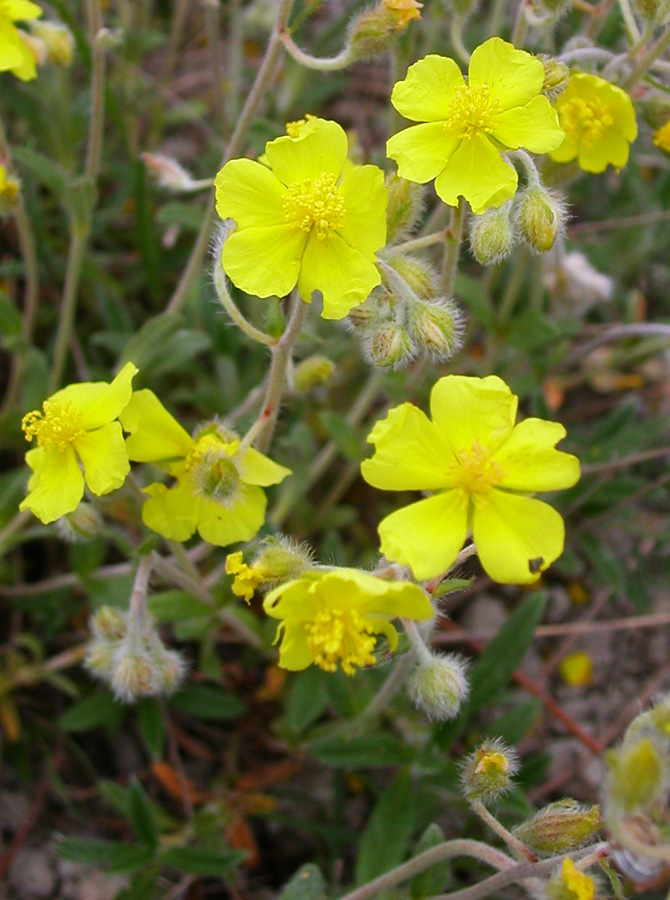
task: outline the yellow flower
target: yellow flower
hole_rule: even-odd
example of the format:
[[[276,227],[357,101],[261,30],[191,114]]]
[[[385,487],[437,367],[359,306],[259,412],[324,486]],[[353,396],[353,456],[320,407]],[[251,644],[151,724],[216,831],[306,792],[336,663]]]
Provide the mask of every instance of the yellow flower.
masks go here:
[[[396,20],[396,26],[398,30],[404,30],[410,22],[415,19],[421,19],[421,13],[418,11],[424,6],[416,0],[382,0],[382,6],[386,8]]]
[[[667,153],[670,154],[670,120],[660,128],[655,131],[653,137],[653,142],[655,146]]]
[[[447,204],[455,206],[462,195],[478,215],[490,206],[497,207],[514,196],[518,182],[517,172],[500,153],[522,147],[536,153],[544,153],[559,147],[564,136],[555,111],[541,92],[544,80],[544,67],[538,59],[495,36],[477,47],[472,55],[467,84],[455,60],[435,55],[427,56],[410,67],[405,78],[394,86],[391,99],[393,106],[405,117],[421,123],[392,136],[387,143],[387,155],[397,162],[400,176],[414,182],[426,183],[434,179],[437,194]]]
[[[6,168],[0,164],[0,215],[4,214],[12,210],[16,207],[19,193],[19,185],[15,178],[8,177]]]
[[[581,686],[590,684],[593,679],[593,667],[591,658],[586,652],[574,652],[564,657],[561,662],[559,668],[561,676],[566,684],[573,686]]]
[[[567,891],[572,900],[593,900],[595,893],[595,883],[591,877],[577,868],[574,862],[571,858],[566,858],[563,862],[561,873],[561,879],[563,886]]]
[[[237,228],[223,244],[222,265],[232,282],[244,291],[262,297],[287,295],[296,285],[302,299],[309,303],[315,290],[323,293],[323,318],[342,319],[351,309],[364,301],[381,279],[375,263],[375,252],[385,245],[387,193],[382,172],[377,166],[347,166],[347,136],[337,123],[316,118],[299,127],[297,136],[283,136],[266,144],[267,166],[245,158],[229,161],[215,178],[218,215],[235,220]]]
[[[248,604],[257,588],[264,579],[263,575],[243,561],[243,554],[240,550],[227,556],[225,563],[225,570],[227,574],[235,576],[232,587],[233,592],[236,596],[243,597]]]
[[[540,491],[552,491],[573,486],[579,478],[579,463],[576,457],[553,449],[566,433],[562,425],[532,417],[515,425],[518,399],[499,377],[444,376],[436,383],[431,394],[432,421],[410,402],[391,409],[385,419],[378,421],[368,439],[377,446],[374,456],[362,463],[363,478],[375,487],[395,491],[418,490],[439,492],[388,515],[380,524],[381,552],[392,560],[411,567],[417,579],[428,580],[446,571],[452,565],[467,536],[472,532],[482,566],[494,580],[504,583],[531,583],[563,552],[564,526],[560,515],[547,504],[524,495]]]
[[[326,671],[335,672],[339,664],[346,675],[354,675],[356,668],[374,664],[377,635],[384,634],[391,650],[395,650],[398,640],[397,633],[390,620],[399,617],[421,620],[432,618],[434,612],[425,592],[415,584],[408,582],[390,582],[354,569],[341,568],[333,571],[305,573],[301,578],[281,585],[266,596],[263,609],[270,616],[281,620],[277,634],[277,641],[281,639],[279,666],[291,670],[303,670],[313,663]]]
[[[129,459],[134,461],[156,463],[177,479],[177,484],[169,488],[163,483],[153,483],[144,489],[150,498],[143,504],[142,519],[147,526],[168,539],[184,542],[197,531],[209,543],[220,546],[248,540],[258,532],[264,521],[266,500],[262,487],[280,483],[291,472],[251,447],[240,451],[240,439],[217,423],[202,428],[193,439],[167,411],[151,390],[135,392],[120,418],[125,430],[131,433],[126,442]]]
[[[73,384],[55,393],[43,403],[43,410],[30,412],[23,417],[22,427],[29,442],[36,438],[37,447],[27,452],[26,461],[33,472],[28,485],[29,493],[19,506],[21,510],[30,509],[45,525],[73,511],[84,495],[84,482],[95,495],[104,495],[122,486],[130,468],[121,427],[117,419],[130,400],[132,379],[138,370],[132,363],[127,363],[110,384],[103,382]]]
[[[14,25],[15,21],[39,18],[43,14],[41,8],[30,0],[0,0],[0,71],[10,71],[17,77],[25,81],[33,79],[36,75],[36,62],[35,57],[23,39],[22,34]]]
[[[618,170],[627,163],[630,143],[638,136],[634,109],[630,98],[626,92],[598,76],[584,73],[573,73],[566,89],[556,102],[560,123],[566,135],[562,144],[550,154],[554,161],[562,163],[577,159],[580,167],[587,172],[601,173],[611,162]]]

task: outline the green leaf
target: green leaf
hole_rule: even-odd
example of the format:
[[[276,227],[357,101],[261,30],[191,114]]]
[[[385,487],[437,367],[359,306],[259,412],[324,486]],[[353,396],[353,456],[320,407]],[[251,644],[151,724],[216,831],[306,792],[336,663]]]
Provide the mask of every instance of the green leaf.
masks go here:
[[[160,759],[163,755],[165,746],[166,734],[164,717],[160,706],[154,698],[144,698],[137,706],[139,728],[143,740],[152,756]]]
[[[474,580],[473,578],[449,578],[444,580],[437,586],[432,595],[433,599],[437,599],[460,590],[463,590],[471,586]]]
[[[102,839],[91,839],[67,838],[57,844],[57,852],[60,857],[70,861],[86,863],[114,872],[120,872],[132,870],[150,861],[153,857],[153,851],[150,847]]]
[[[375,734],[371,735],[363,735],[347,739],[342,737],[336,738],[330,737],[309,743],[307,748],[314,757],[326,765],[351,769],[366,767],[383,767],[412,762],[415,756],[415,751],[403,741],[391,734]]]
[[[20,167],[28,170],[42,184],[58,196],[62,196],[68,183],[67,175],[59,166],[46,156],[28,147],[22,146],[13,146],[12,153],[14,160],[19,163]]]
[[[236,865],[245,857],[245,853],[239,851],[223,850],[219,853],[194,847],[176,847],[165,850],[161,855],[162,862],[166,865],[195,875],[227,878],[234,874]]]
[[[170,590],[154,594],[148,600],[148,608],[159,622],[181,622],[188,619],[201,618],[212,615],[214,611],[209,605],[193,597],[184,591]]]
[[[329,706],[329,698],[324,681],[324,673],[317,666],[312,666],[297,674],[294,679],[287,703],[287,714],[289,726],[292,732],[299,734],[319,719]]]
[[[115,702],[111,694],[106,691],[96,691],[75,703],[60,716],[58,722],[60,726],[65,732],[72,733],[81,732],[104,725],[114,728],[118,727],[125,711],[123,706]]]
[[[415,876],[409,883],[410,893],[414,900],[443,893],[448,882],[450,871],[450,860],[444,860],[424,870]],[[446,837],[441,827],[436,823],[432,823],[424,831],[414,849],[414,856],[418,854],[437,846],[446,841]]]
[[[312,863],[307,863],[300,868],[284,886],[279,896],[279,900],[326,900],[327,893],[325,880],[318,866]]]
[[[361,451],[362,441],[356,432],[343,416],[331,410],[322,410],[319,417],[338,450],[344,457],[352,461],[358,461],[361,457]]]
[[[392,869],[404,859],[415,827],[416,813],[416,795],[414,786],[408,772],[401,772],[381,796],[374,809],[360,841],[355,870],[355,883],[361,885]]]
[[[222,721],[234,719],[244,714],[246,710],[246,704],[236,696],[225,693],[219,686],[200,684],[188,684],[170,700],[171,709],[202,719],[216,721]]]
[[[130,790],[130,816],[133,829],[140,842],[154,849],[158,846],[159,835],[151,803],[139,781],[135,780],[132,784]]]

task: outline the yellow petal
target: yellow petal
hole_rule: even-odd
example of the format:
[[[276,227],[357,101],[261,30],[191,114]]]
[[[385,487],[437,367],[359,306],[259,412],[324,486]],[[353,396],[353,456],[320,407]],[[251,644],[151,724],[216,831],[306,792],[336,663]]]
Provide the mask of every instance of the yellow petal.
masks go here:
[[[237,500],[228,507],[205,498],[202,499],[197,525],[198,532],[205,541],[217,546],[226,546],[232,543],[251,540],[261,528],[265,519],[266,497],[260,487],[244,485]]]
[[[142,508],[142,519],[145,525],[164,537],[180,542],[188,540],[194,533],[200,509],[201,499],[195,496],[186,483],[180,483],[169,489],[164,484],[154,483],[143,490],[150,496]]]
[[[222,257],[223,267],[231,281],[239,288],[250,294],[263,298],[274,296],[283,297],[291,291],[296,284],[308,234],[293,224],[284,224],[268,227],[255,227],[238,230],[228,237],[223,246]]]
[[[438,427],[419,409],[411,403],[405,403],[390,410],[386,417],[376,423],[368,438],[369,442],[376,445],[375,455],[361,464],[361,471],[365,480],[374,487],[387,490],[426,490],[450,487],[451,481],[447,474],[448,467],[455,459],[448,442]]]
[[[326,173],[339,176],[347,156],[348,144],[346,134],[340,125],[335,122],[316,118],[309,121],[302,127],[297,138],[283,136],[266,144],[266,154],[275,176],[285,185],[303,181]]]
[[[44,448],[40,447],[36,447],[26,452],[25,457],[26,464],[31,468],[31,476],[27,486],[30,491],[39,483],[40,472],[44,465],[46,452]]]
[[[316,231],[312,229],[306,246],[298,282],[300,295],[305,302],[310,302],[314,291],[319,290],[323,296],[323,319],[340,319],[347,315],[352,308],[364,302],[374,288],[381,283],[381,277],[375,264],[360,252],[347,244],[337,233],[322,240],[318,238]]]
[[[130,470],[127,451],[121,427],[118,422],[112,422],[94,431],[84,433],[72,443],[83,464],[86,484],[93,493],[99,496],[109,493],[122,485]]]
[[[500,490],[494,490],[489,493],[474,495],[473,536],[481,564],[489,576],[500,583],[525,584],[535,582],[544,570],[562,554],[564,545],[564,524],[560,515],[549,505],[538,500],[507,493]]]
[[[431,393],[430,403],[432,419],[445,436],[454,454],[470,450],[474,443],[493,452],[511,435],[516,417],[518,400],[504,381],[496,376],[476,377],[450,375],[438,380]]]
[[[410,127],[392,136],[387,142],[387,156],[396,162],[398,167],[398,174],[402,177],[417,183],[426,183],[434,178],[444,169],[462,139],[448,132],[443,122],[431,122]]]
[[[240,476],[242,481],[251,485],[257,485],[263,487],[281,483],[288,475],[292,474],[292,470],[277,463],[253,448],[249,448],[244,454],[240,463]]]
[[[377,166],[367,165],[353,167],[347,171],[343,178],[340,188],[340,195],[344,201],[344,212],[342,224],[338,229],[340,236],[352,247],[373,260],[375,253],[386,244],[386,209],[388,196],[383,173]]]
[[[263,604],[264,611],[270,617],[280,619],[299,619],[303,621],[308,621],[312,620],[322,605],[317,589],[323,576],[316,573],[306,573],[303,577],[280,585],[268,593]]]
[[[70,385],[57,392],[49,399],[54,402],[69,403],[81,413],[81,426],[86,431],[94,430],[118,418],[130,401],[132,390],[132,380],[139,369],[131,362],[127,362],[111,383],[99,382],[87,382]]]
[[[391,514],[380,522],[381,553],[391,560],[411,567],[416,580],[426,580],[444,573],[454,562],[467,536],[468,518],[468,497],[463,491],[450,490],[432,497],[416,502]]]
[[[222,219],[232,218],[236,222],[239,229],[249,227],[264,227],[286,223],[286,217],[282,203],[285,192],[285,188],[278,179],[266,166],[248,159],[236,159],[228,162],[215,177],[216,199],[216,209]]]
[[[440,122],[449,118],[451,103],[457,88],[464,86],[465,82],[460,69],[454,60],[431,53],[409,67],[405,79],[395,84],[391,96],[391,101],[396,110],[407,119],[424,122]]]
[[[13,21],[20,20],[28,20],[41,17],[44,14],[41,8],[30,0],[5,0],[1,11]]]
[[[576,456],[554,449],[555,445],[566,436],[565,428],[561,424],[530,417],[517,425],[509,437],[496,452],[495,458],[505,475],[499,483],[499,487],[527,492],[560,490],[571,487],[580,479],[580,464]]]
[[[505,111],[493,117],[492,136],[505,146],[514,149],[523,147],[534,153],[544,153],[557,149],[562,143],[566,135],[559,123],[557,113],[545,96],[537,96],[524,106]]]
[[[576,140],[570,136],[566,136],[564,140],[556,150],[550,152],[550,156],[552,160],[559,163],[563,163],[571,161],[577,157],[579,148]]]
[[[119,417],[124,429],[131,433],[126,442],[128,457],[132,460],[140,462],[152,462],[185,457],[194,446],[194,441],[190,436],[168,412],[152,391],[144,389],[133,393],[128,405]]]
[[[544,68],[541,62],[530,54],[497,37],[493,37],[483,43],[473,51],[469,65],[469,86],[479,85],[488,87],[493,97],[498,100],[504,109],[523,106],[540,93],[544,80]]]
[[[301,671],[313,663],[312,653],[308,646],[302,620],[287,619],[279,626],[277,640],[281,639],[279,654],[279,666],[290,671]]]
[[[490,207],[497,207],[514,196],[518,183],[518,176],[515,169],[505,161],[489,139],[484,134],[473,134],[469,139],[461,141],[435,182],[435,188],[438,195],[447,205],[456,206],[461,195],[468,201],[476,215],[480,214]]]
[[[578,146],[578,159],[580,167],[585,171],[595,173],[603,172],[610,163],[618,169],[622,168],[626,165],[629,155],[629,144],[625,138],[612,129],[608,129],[601,139],[596,142],[590,147],[583,143]]]
[[[45,451],[35,471],[36,479],[31,479],[31,491],[19,506],[20,510],[30,509],[45,525],[73,511],[82,499],[84,490],[84,481],[75,452],[70,446],[65,451],[51,450]]]

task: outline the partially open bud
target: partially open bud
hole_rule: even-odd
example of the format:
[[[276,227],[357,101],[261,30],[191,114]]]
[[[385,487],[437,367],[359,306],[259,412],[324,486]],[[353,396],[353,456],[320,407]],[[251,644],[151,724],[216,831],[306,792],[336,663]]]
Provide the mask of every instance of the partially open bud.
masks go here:
[[[467,799],[471,801],[478,800],[484,803],[492,802],[510,789],[513,777],[518,770],[518,758],[516,752],[499,739],[485,741],[473,754],[466,758],[461,775],[462,786]]]
[[[381,0],[378,6],[355,17],[350,26],[348,44],[352,62],[373,57],[387,50],[393,43],[400,32],[405,29],[411,20],[420,17],[419,9],[423,5],[413,0]]]
[[[397,30],[404,30],[411,21],[421,19],[420,9],[424,6],[416,0],[381,0],[381,6],[385,8],[394,19]]]
[[[324,356],[318,355],[314,355],[300,362],[295,368],[293,375],[293,384],[296,391],[300,393],[308,393],[309,391],[330,381],[335,371],[335,363],[331,360]]]
[[[423,186],[400,177],[396,172],[386,177],[386,184],[388,192],[388,200],[386,216],[387,224],[387,242],[392,243],[399,240],[412,230],[421,214],[424,191]]]
[[[420,660],[410,674],[407,684],[407,691],[414,704],[425,712],[430,720],[444,721],[454,719],[458,714],[461,705],[468,695],[469,688],[465,674],[467,663],[463,658],[454,654],[434,655],[427,661]]]
[[[577,868],[573,860],[568,858],[563,861],[561,867],[546,885],[545,894],[547,900],[593,900],[596,888],[594,878]]]
[[[564,799],[546,806],[526,822],[514,829],[514,834],[532,851],[539,856],[549,856],[560,853],[565,853],[581,846],[589,840],[599,828],[602,822],[598,806],[586,807],[571,799]]]
[[[363,348],[366,356],[373,365],[383,368],[390,367],[396,368],[408,363],[414,355],[415,350],[407,332],[403,326],[395,323],[388,323],[372,329],[365,337]]]
[[[542,63],[544,68],[544,81],[542,87],[542,92],[552,100],[559,96],[567,86],[570,75],[569,67],[564,63],[553,57],[541,53],[538,57]]]
[[[298,544],[290,538],[280,536],[276,538],[267,538],[251,565],[245,564],[241,550],[227,555],[225,566],[226,573],[235,576],[232,587],[233,593],[249,602],[258,587],[262,585],[268,589],[286,581],[300,577],[312,564],[312,554],[306,544]]]
[[[20,186],[18,181],[9,175],[5,167],[0,164],[0,216],[11,212],[17,207],[18,203]]]
[[[431,299],[437,296],[439,289],[439,282],[437,274],[431,266],[422,260],[407,254],[398,253],[387,260],[388,264],[406,283],[416,296],[422,299]],[[393,287],[385,278],[385,273],[382,269],[382,280],[392,291]]]
[[[609,769],[605,789],[605,798],[627,812],[648,808],[659,796],[663,789],[666,775],[667,762],[662,751],[654,740],[645,736],[634,742],[609,752],[605,758]]]
[[[73,34],[67,26],[53,22],[39,20],[31,22],[31,31],[37,38],[41,40],[46,48],[47,61],[63,67],[69,67],[72,62],[75,44]]]
[[[512,203],[509,201],[497,209],[490,209],[481,215],[472,215],[469,234],[471,250],[477,261],[483,265],[492,265],[509,256],[517,240],[516,230],[511,217]]]
[[[88,502],[81,502],[73,512],[66,515],[56,521],[56,527],[61,539],[71,543],[80,543],[92,540],[99,534],[102,526],[102,520],[96,508]]]
[[[542,187],[532,187],[522,192],[515,205],[515,216],[522,236],[533,249],[538,252],[546,252],[551,249],[560,233],[564,230],[567,213],[564,199],[556,192],[550,191]]]
[[[452,301],[441,298],[431,302],[418,302],[410,304],[408,314],[408,328],[419,354],[427,355],[436,360],[449,360],[462,345],[463,326],[461,313]]]

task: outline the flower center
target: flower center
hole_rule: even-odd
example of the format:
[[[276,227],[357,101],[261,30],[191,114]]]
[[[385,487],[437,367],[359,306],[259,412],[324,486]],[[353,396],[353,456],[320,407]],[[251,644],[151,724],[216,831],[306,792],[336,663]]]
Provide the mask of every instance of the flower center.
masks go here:
[[[344,213],[344,199],[340,196],[334,175],[326,173],[314,179],[306,179],[301,182],[294,182],[289,185],[288,191],[283,198],[283,208],[287,222],[294,224],[301,229],[308,232],[314,228],[318,239],[322,240],[330,236],[341,226]]]
[[[226,506],[238,496],[240,481],[239,471],[226,446],[213,435],[207,434],[197,442],[196,447],[187,455],[185,463],[185,471],[195,492]]]
[[[328,609],[318,613],[313,622],[306,622],[303,626],[307,635],[307,643],[317,665],[326,671],[334,672],[337,668],[337,661],[341,662],[342,670],[348,675],[353,675],[356,668],[374,664],[375,660],[373,652],[376,641],[372,626],[354,609]]]
[[[62,403],[46,400],[43,404],[43,412],[33,411],[26,414],[22,421],[22,428],[28,441],[36,438],[38,446],[42,447],[48,450],[56,450],[63,452],[79,437],[84,434],[84,430],[81,426],[81,413],[69,403]]]
[[[567,136],[588,147],[592,147],[603,135],[605,129],[613,124],[613,118],[602,101],[596,98],[586,100],[581,98],[561,100],[558,105],[561,125],[565,131]]]
[[[496,98],[492,98],[490,90],[487,86],[467,86],[463,85],[456,88],[451,104],[448,117],[446,121],[448,130],[468,139],[481,132],[490,133],[493,129],[493,116],[502,111],[500,103]]]
[[[457,457],[458,462],[452,463],[449,470],[449,474],[453,480],[454,487],[459,487],[470,493],[487,494],[503,479],[504,473],[497,461],[492,457],[491,452],[475,441],[470,449],[459,453]]]

